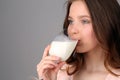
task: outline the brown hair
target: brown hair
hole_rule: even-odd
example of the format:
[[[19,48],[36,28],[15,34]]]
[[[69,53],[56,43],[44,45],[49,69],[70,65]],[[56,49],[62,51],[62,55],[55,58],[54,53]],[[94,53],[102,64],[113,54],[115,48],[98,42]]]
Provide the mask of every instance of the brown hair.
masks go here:
[[[108,66],[108,65],[113,68],[116,69],[120,69],[120,6],[117,1],[118,0],[84,0],[87,5],[89,11],[91,16],[93,28],[93,30],[97,39],[99,42],[102,48],[107,52],[105,62],[104,60],[104,64],[107,70],[111,73],[117,76],[118,75],[113,72],[112,72]],[[83,67],[84,63],[84,55],[82,54],[72,54],[70,58],[66,61],[69,64],[71,64],[76,68],[71,72],[70,73],[68,68],[68,74],[71,75],[75,73],[81,69]],[[70,7],[72,3],[73,2],[77,0],[68,0],[67,5],[67,11],[63,26],[64,34],[68,35],[67,32],[68,24],[69,26],[68,19]]]

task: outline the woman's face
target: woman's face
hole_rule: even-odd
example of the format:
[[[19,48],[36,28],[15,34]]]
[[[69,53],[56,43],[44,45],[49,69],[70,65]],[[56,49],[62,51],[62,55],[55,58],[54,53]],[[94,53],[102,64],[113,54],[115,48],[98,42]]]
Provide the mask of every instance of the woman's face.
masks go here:
[[[73,39],[78,40],[78,45],[77,43],[76,51],[82,53],[91,52],[89,51],[95,50],[96,46],[97,48],[97,43],[98,43],[95,36],[93,31],[91,18],[88,10],[86,5],[84,1],[81,0],[80,2],[80,0],[78,1],[73,2],[70,8],[70,10],[68,20],[69,23],[68,28],[68,36],[69,36]]]

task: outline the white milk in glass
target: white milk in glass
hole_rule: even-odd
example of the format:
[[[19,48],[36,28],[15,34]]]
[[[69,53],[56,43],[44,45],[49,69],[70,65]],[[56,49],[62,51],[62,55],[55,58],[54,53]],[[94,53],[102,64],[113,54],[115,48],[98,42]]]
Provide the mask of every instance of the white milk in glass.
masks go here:
[[[77,42],[78,41],[54,41],[51,43],[51,47],[49,51],[49,54],[52,55],[60,57],[62,60],[62,61],[66,61],[70,56],[74,50],[76,46]]]

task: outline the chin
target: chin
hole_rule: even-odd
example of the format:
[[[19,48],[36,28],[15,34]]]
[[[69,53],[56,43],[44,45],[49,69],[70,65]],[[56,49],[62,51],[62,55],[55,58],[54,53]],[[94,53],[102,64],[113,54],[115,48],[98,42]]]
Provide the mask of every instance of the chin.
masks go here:
[[[88,52],[82,51],[76,51],[76,52],[81,54],[86,53]]]
[[[88,51],[82,50],[76,50],[77,53],[86,53]]]
[[[87,53],[87,50],[80,48],[81,47],[76,47],[76,52],[79,53]]]

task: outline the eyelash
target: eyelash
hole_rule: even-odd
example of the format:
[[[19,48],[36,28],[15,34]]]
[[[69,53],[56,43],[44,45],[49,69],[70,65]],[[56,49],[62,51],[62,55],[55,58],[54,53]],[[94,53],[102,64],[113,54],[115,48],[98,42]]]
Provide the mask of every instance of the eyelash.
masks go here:
[[[85,19],[79,21],[83,24],[89,24],[91,22],[89,20]],[[68,22],[68,24],[73,24],[74,21],[69,19]]]
[[[72,24],[73,22],[73,20],[68,20],[68,24]]]
[[[89,24],[91,22],[89,20],[85,19],[80,21],[82,22],[80,23],[85,24]]]

